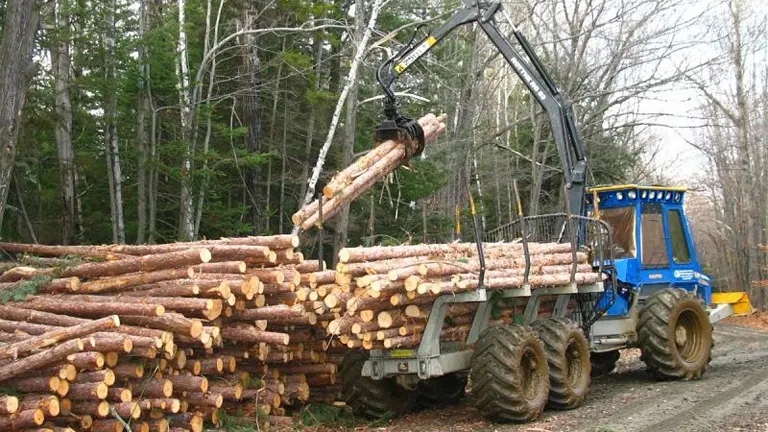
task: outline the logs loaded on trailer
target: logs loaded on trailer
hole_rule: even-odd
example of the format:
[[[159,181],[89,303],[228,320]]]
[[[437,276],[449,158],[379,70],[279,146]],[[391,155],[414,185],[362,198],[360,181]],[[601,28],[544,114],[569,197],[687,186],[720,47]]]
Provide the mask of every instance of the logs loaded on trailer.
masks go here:
[[[368,349],[413,348],[418,346],[433,303],[438,296],[470,291],[478,289],[480,264],[475,243],[454,243],[405,246],[355,248],[341,249],[334,276],[335,290],[343,293],[340,297],[345,303],[343,316],[329,323],[327,333],[338,336],[347,347]],[[528,247],[530,255],[530,269],[527,282],[532,290],[542,287],[564,286],[574,282],[580,285],[598,283],[603,277],[593,270],[584,252],[573,253],[570,244],[550,243],[530,243]],[[522,243],[486,243],[484,249],[486,271],[484,284],[490,291],[523,287],[525,283],[526,260]],[[476,304],[459,304],[449,304],[441,336],[442,341],[464,341],[471,326]],[[501,300],[496,303],[496,323],[509,323],[525,309],[528,297]],[[551,314],[555,301],[543,295],[539,311],[542,316]]]
[[[0,400],[0,430],[52,429],[85,431],[130,430],[203,430],[206,424],[217,426],[223,409],[248,413],[263,422],[285,423],[290,409],[312,400],[312,390],[317,389],[320,400],[332,401],[335,394],[335,374],[346,347],[324,341],[325,329],[317,325],[321,313],[316,301],[310,300],[311,280],[324,280],[325,266],[318,261],[306,260],[297,250],[298,236],[278,235],[156,245],[57,246],[0,243],[0,250],[17,260],[16,266],[4,266],[0,276],[0,291],[19,300],[0,305],[0,387],[14,391]]]

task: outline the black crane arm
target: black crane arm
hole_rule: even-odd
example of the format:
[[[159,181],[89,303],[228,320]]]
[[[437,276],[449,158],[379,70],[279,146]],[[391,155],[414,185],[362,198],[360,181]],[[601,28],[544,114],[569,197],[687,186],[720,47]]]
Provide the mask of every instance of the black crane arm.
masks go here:
[[[465,24],[476,22],[496,47],[548,115],[561,161],[568,191],[568,201],[571,214],[586,215],[585,192],[588,166],[571,105],[557,87],[528,41],[515,25],[508,19],[513,28],[513,35],[522,50],[522,56],[498,29],[496,17],[499,12],[504,13],[500,2],[478,2],[471,0],[465,0],[465,6],[437,29],[418,42],[413,41],[380,66],[377,72],[377,80],[385,92],[384,111],[387,119],[378,130],[381,139],[390,136],[393,131],[406,132],[412,139],[418,139],[423,147],[423,132],[417,122],[398,113],[396,97],[393,88],[396,81],[410,66],[429,51],[456,28]]]

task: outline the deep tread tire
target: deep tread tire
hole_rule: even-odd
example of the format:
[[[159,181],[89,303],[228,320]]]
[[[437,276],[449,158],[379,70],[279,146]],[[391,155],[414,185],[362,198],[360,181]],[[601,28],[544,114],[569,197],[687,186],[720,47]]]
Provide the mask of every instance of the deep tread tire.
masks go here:
[[[465,390],[467,383],[467,378],[465,374],[452,373],[447,375],[419,382],[417,389],[417,403],[420,408],[425,409],[435,409],[458,404],[465,397]]]
[[[549,394],[549,406],[558,409],[572,409],[581,405],[588,395],[591,381],[590,376],[591,370],[589,345],[581,328],[573,320],[561,318],[550,318],[534,322],[533,327],[544,345],[548,363],[550,387]]]
[[[488,419],[495,422],[515,422],[522,423],[537,419],[541,414],[547,402],[549,389],[549,374],[546,356],[543,345],[533,330],[527,326],[513,324],[506,326],[496,326],[486,329],[480,336],[475,346],[470,373],[473,394],[477,408]]]
[[[646,364],[649,371],[661,380],[688,380],[700,378],[705,372],[711,359],[711,354],[713,343],[713,328],[704,309],[695,294],[679,288],[666,288],[649,297],[640,313],[638,325],[638,339],[641,349],[641,358]]]
[[[361,350],[355,350],[347,353],[341,366],[339,373],[341,379],[343,399],[352,409],[356,415],[373,419],[377,419],[387,416],[401,416],[413,408],[414,392],[398,386],[393,378],[381,380],[375,380],[362,376],[362,369],[365,362],[368,358],[368,353]]]
[[[615,368],[620,356],[620,352],[617,350],[612,351],[592,353],[590,358],[591,364],[591,377],[596,378],[610,374]]]

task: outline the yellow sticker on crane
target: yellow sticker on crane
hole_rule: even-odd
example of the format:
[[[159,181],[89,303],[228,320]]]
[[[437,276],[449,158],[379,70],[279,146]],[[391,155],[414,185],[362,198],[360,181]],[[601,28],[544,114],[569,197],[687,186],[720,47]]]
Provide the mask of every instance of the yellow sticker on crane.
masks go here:
[[[429,36],[426,40],[417,47],[409,54],[403,59],[403,61],[396,65],[394,69],[395,69],[396,73],[400,74],[409,66],[425,53],[433,46],[437,43],[437,39],[433,36]]]

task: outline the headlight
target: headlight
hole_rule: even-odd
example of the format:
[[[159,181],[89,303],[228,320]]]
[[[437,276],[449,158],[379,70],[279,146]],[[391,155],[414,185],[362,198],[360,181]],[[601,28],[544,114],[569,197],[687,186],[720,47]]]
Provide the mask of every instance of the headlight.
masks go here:
[[[666,192],[665,197],[666,200],[670,200],[672,196],[672,193],[670,192]]]
[[[655,191],[651,191],[649,194],[649,199],[655,199],[656,195],[656,192]]]
[[[677,192],[675,194],[675,200],[676,202],[680,202],[681,200],[681,195],[682,197],[681,193]]]
[[[648,194],[648,192],[644,190],[644,191],[641,192],[641,198],[643,199],[647,198]]]
[[[637,195],[635,191],[633,190],[628,192],[628,198],[633,200],[636,199]]]
[[[622,192],[617,192],[616,197],[619,200],[623,200],[624,196]]]

